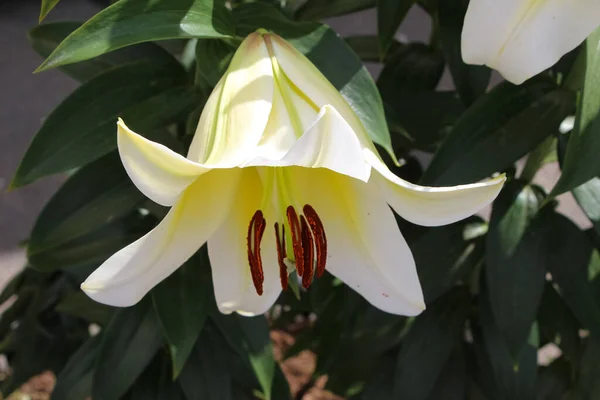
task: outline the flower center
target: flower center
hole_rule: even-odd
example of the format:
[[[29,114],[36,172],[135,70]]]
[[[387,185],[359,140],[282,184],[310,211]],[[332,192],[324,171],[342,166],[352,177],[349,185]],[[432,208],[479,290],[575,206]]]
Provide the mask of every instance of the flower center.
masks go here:
[[[300,215],[292,205],[288,206],[286,210],[287,223],[274,223],[276,245],[281,284],[283,291],[288,289],[288,265],[293,266],[302,280],[302,286],[306,289],[310,288],[315,272],[318,277],[322,276],[326,266],[327,252],[327,241],[325,231],[321,220],[314,208],[310,205],[305,204]],[[266,221],[261,210],[257,210],[249,223],[247,242],[249,264],[252,278],[257,294],[262,295],[263,291],[264,275],[260,250],[260,244],[266,225]]]

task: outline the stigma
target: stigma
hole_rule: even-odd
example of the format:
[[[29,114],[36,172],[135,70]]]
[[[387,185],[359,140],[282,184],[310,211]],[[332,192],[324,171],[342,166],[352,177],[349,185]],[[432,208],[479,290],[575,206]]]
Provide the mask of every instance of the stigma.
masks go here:
[[[274,223],[274,229],[281,286],[283,290],[287,290],[289,285],[288,278],[288,265],[294,267],[297,274],[301,279],[301,283],[305,290],[309,288],[315,275],[320,278],[326,269],[327,251],[327,240],[323,223],[312,205],[305,204],[300,215],[292,205],[287,207],[283,221]],[[258,295],[262,295],[263,291],[264,275],[262,263],[260,244],[263,236],[266,224],[262,211],[257,210],[250,221],[247,238],[248,258],[252,280]]]

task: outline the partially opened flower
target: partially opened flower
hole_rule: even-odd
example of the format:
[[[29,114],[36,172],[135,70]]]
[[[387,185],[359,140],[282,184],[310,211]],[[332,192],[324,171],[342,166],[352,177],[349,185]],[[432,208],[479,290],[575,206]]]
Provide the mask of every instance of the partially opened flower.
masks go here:
[[[280,37],[261,31],[247,36],[234,56],[228,69],[208,100],[186,158],[131,131],[121,120],[118,124],[118,145],[123,164],[136,186],[153,201],[172,208],[160,224],[146,235],[109,258],[82,285],[83,290],[96,301],[117,306],[128,306],[137,302],[154,286],[174,271],[207,241],[217,303],[221,312],[254,315],[265,312],[288,285],[288,275],[296,270],[305,288],[326,270],[339,278],[377,307],[391,313],[413,315],[420,313],[425,307],[413,257],[399,230],[389,205],[405,219],[426,226],[448,224],[471,215],[492,201],[502,187],[504,176],[479,184],[442,188],[432,188],[413,185],[393,175],[383,163],[356,114],[340,94],[310,61]]]
[[[484,64],[499,71],[506,79],[516,84],[521,83],[555,64],[560,58],[583,42],[600,24],[600,0],[470,0],[462,33],[462,53],[464,61],[471,64]]]

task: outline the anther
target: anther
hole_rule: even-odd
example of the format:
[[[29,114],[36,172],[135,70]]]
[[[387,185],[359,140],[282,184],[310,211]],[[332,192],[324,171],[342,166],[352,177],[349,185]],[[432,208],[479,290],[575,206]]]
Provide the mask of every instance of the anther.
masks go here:
[[[304,215],[310,226],[314,240],[316,249],[316,267],[317,277],[321,277],[325,270],[327,255],[327,241],[323,225],[318,215],[312,206],[306,204],[303,208]]]
[[[291,233],[292,238],[292,246],[296,263],[297,272],[299,276],[303,276],[304,272],[304,255],[300,222],[297,214],[293,206],[288,206],[286,212]]]
[[[288,287],[288,278],[287,267],[284,261],[287,255],[286,253],[285,232],[285,227],[283,224],[281,228],[281,237],[279,231],[279,224],[276,222],[274,225],[276,238],[277,256],[280,274],[280,278],[282,289],[285,291]]]
[[[304,267],[304,273],[302,276],[302,286],[307,290],[311,285],[314,272],[314,249],[313,238],[310,231],[309,226],[304,216],[301,216],[301,227],[302,243],[304,259],[303,261]]]
[[[263,291],[264,275],[260,250],[260,245],[266,226],[266,220],[264,219],[262,211],[257,210],[250,221],[248,229],[247,243],[248,259],[253,283],[258,295],[262,295]]]

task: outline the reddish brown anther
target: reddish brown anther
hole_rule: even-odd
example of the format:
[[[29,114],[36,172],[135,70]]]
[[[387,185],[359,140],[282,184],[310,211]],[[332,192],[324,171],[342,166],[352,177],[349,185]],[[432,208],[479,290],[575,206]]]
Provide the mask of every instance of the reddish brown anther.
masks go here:
[[[262,295],[263,293],[264,274],[262,265],[262,261],[260,249],[260,245],[266,226],[266,221],[261,210],[257,210],[250,221],[248,229],[247,243],[248,259],[253,283],[258,295]]]
[[[283,224],[281,227],[281,237],[279,231],[279,224],[276,222],[274,225],[275,230],[277,251],[277,256],[280,273],[281,286],[284,291],[288,289],[288,277],[287,268],[284,260],[287,256],[286,252],[285,233],[285,227]]]
[[[292,246],[296,262],[296,266],[297,272],[299,276],[303,276],[304,272],[304,251],[302,241],[302,235],[300,223],[298,216],[293,206],[288,206],[286,212],[291,233],[292,238]]]
[[[304,273],[302,276],[302,285],[306,290],[310,287],[314,273],[314,247],[313,238],[309,228],[309,226],[304,216],[301,216],[301,232],[303,252],[304,258],[303,263],[304,269]]]
[[[317,277],[321,277],[325,270],[327,255],[327,241],[323,225],[318,215],[312,206],[307,204],[303,208],[304,215],[310,226],[314,239],[316,250],[316,267]]]
[[[307,204],[303,208],[303,215],[299,216],[293,206],[288,206],[286,212],[292,243],[292,249],[295,261],[297,274],[302,278],[302,286],[307,289],[309,288],[315,275],[315,270],[318,277],[322,275],[326,267],[327,251],[327,242],[323,225],[318,215],[312,206]],[[281,224],[281,231],[279,222],[274,224],[277,249],[277,258],[280,271],[280,278],[283,291],[288,288],[288,275],[285,260],[287,258],[286,237],[287,232],[284,224]]]

